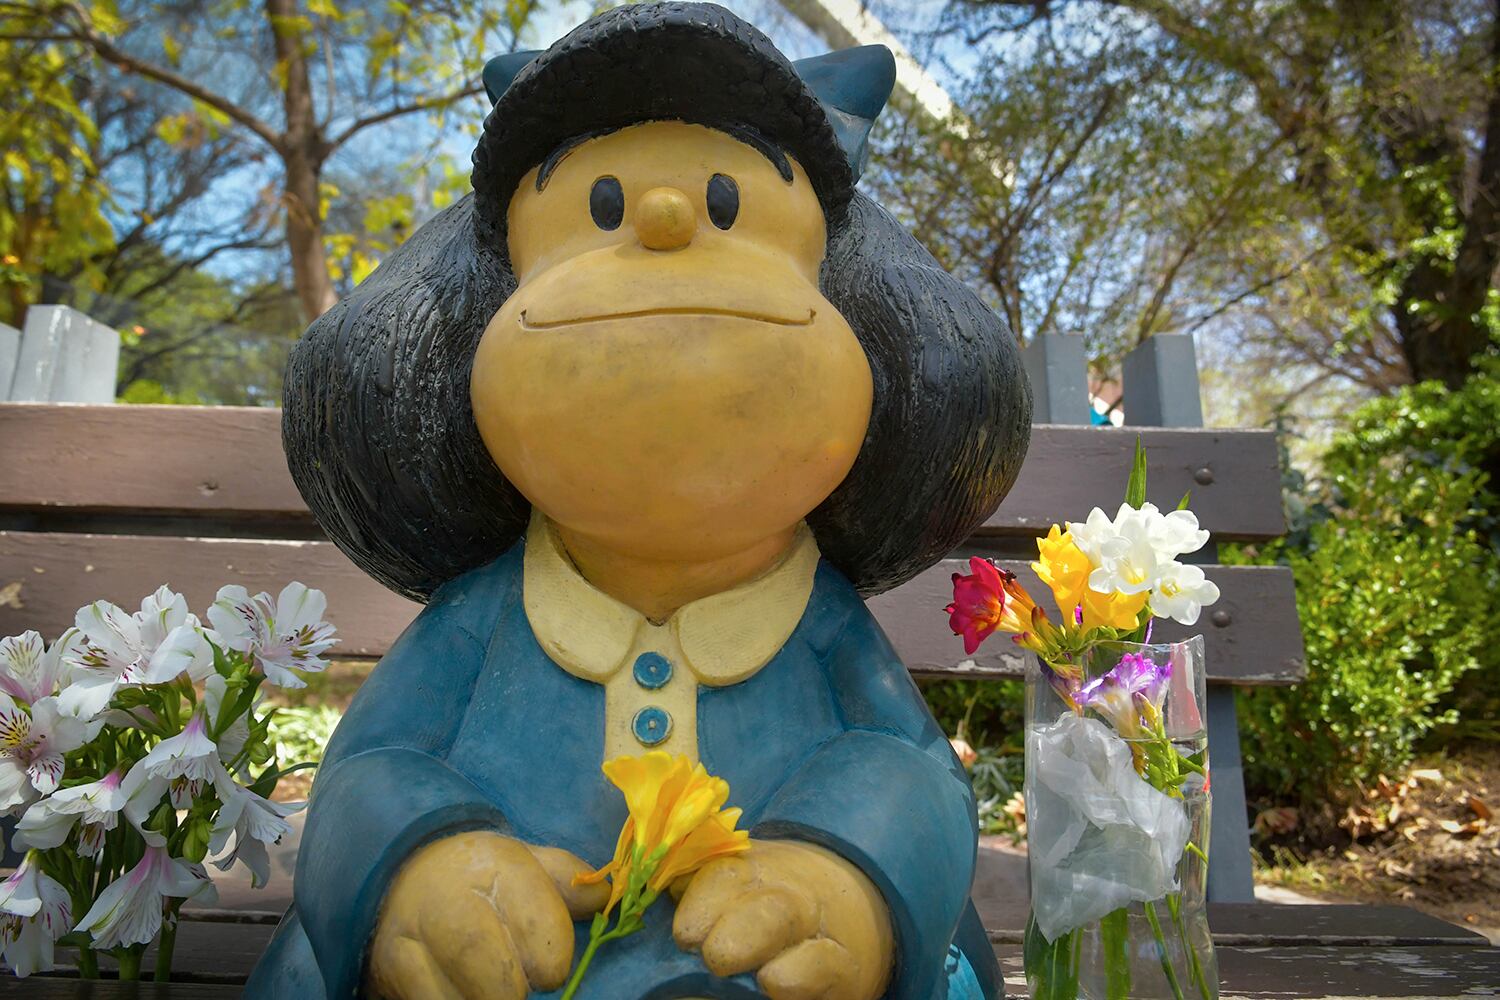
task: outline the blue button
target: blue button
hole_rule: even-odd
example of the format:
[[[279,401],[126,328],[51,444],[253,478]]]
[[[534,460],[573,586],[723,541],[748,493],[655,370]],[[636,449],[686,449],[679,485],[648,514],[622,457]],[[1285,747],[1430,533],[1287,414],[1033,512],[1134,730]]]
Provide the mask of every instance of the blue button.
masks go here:
[[[671,680],[673,669],[669,660],[658,652],[648,652],[640,655],[634,663],[633,674],[636,681],[644,688],[653,690],[661,688]]]
[[[645,746],[654,746],[666,740],[670,734],[672,723],[670,715],[659,707],[651,706],[639,710],[633,719],[633,731],[638,741]]]

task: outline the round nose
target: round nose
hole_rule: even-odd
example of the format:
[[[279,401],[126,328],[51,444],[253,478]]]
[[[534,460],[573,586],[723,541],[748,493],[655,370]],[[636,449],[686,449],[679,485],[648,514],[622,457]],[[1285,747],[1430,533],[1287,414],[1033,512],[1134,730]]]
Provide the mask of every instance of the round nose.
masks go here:
[[[644,193],[637,204],[633,219],[633,224],[639,240],[645,247],[655,250],[674,250],[687,246],[691,241],[696,231],[696,217],[693,207],[686,196],[678,188],[658,187]]]

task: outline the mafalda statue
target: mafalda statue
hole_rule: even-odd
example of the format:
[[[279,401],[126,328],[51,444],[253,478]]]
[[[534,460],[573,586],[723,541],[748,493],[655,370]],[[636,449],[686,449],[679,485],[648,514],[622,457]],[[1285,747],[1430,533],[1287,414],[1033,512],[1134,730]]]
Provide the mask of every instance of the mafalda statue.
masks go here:
[[[1016,476],[1028,438],[1031,398],[1006,326],[856,187],[871,126],[894,86],[892,54],[870,46],[791,63],[759,31],[716,5],[626,5],[595,17],[546,50],[495,59],[484,74],[494,104],[473,157],[473,195],[437,216],[301,339],[286,374],[285,446],[296,481],[326,532],[368,573],[427,606],[365,683],[326,751],[301,843],[293,905],[247,989],[251,998],[555,998],[610,887],[572,882],[613,857],[627,806],[600,763],[656,749],[687,756],[727,780],[750,850],[710,863],[647,910],[644,929],[599,950],[577,996],[585,999],[988,1000],[1002,991],[993,954],[969,897],[976,853],[976,806],[965,772],[862,599],[904,582],[951,551],[996,507]]]

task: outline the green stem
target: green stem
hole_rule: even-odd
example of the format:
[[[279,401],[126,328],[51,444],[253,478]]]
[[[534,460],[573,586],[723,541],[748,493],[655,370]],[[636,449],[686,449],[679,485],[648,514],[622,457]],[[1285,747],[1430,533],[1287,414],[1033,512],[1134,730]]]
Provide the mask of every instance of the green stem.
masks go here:
[[[1180,894],[1175,893],[1167,895],[1167,902],[1176,930],[1187,951],[1194,982],[1203,1000],[1214,1000],[1214,996],[1210,993],[1197,951],[1188,936],[1185,923],[1182,917]]]
[[[1108,1000],[1128,1000],[1131,986],[1131,976],[1128,943],[1128,909],[1120,908],[1104,916],[1099,922],[1101,941],[1104,952],[1104,965],[1106,981],[1106,993]]]
[[[1158,948],[1158,954],[1165,975],[1172,990],[1175,1000],[1185,1000],[1184,995],[1173,968],[1166,945],[1166,939],[1159,920],[1153,903],[1148,901],[1143,904],[1146,916],[1152,928]]]
[[[1208,863],[1208,857],[1205,852],[1194,843],[1189,840],[1186,845],[1186,849],[1197,855],[1202,860],[1205,865]]]
[[[622,906],[622,911],[614,927],[606,932],[607,918],[602,914],[596,915],[591,928],[590,939],[576,969],[569,979],[560,1000],[572,1000],[595,954],[604,943],[627,936],[639,930],[642,925],[637,911],[627,914]],[[650,898],[653,902],[656,894],[650,894]]]
[[[139,980],[142,958],[142,950],[135,946],[124,949],[120,949],[115,952],[119,970],[119,979],[123,981],[128,980]]]
[[[1033,917],[1028,919],[1023,948],[1025,967],[1028,983],[1031,987],[1033,1000],[1077,1000],[1077,967],[1079,930],[1070,931],[1049,942],[1041,932]]]
[[[154,976],[154,982],[163,983],[170,981],[177,923],[176,907],[164,923],[158,940]]]
[[[91,947],[80,946],[78,950],[78,966],[80,977],[84,979],[99,979],[99,969],[97,955]]]
[[[598,928],[605,922],[601,915],[595,922],[588,945],[581,957],[578,965],[571,976],[562,995],[560,1000],[572,1000],[580,985],[583,977],[600,945],[604,942],[605,938],[597,933]]]

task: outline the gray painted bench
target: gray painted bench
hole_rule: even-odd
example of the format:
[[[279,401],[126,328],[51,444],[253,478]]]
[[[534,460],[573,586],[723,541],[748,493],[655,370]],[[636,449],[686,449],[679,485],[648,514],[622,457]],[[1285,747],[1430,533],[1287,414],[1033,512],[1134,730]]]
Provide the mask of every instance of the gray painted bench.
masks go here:
[[[0,403],[0,635],[31,627],[54,635],[68,625],[77,606],[99,597],[128,603],[167,581],[201,608],[226,581],[266,590],[295,577],[327,591],[345,656],[375,657],[386,650],[419,608],[372,583],[324,539],[289,479],[280,448],[279,412],[272,409]],[[1500,954],[1483,937],[1401,907],[1252,906],[1247,832],[1232,695],[1234,687],[1296,683],[1305,671],[1290,574],[1281,568],[1208,566],[1225,597],[1199,627],[1206,637],[1210,669],[1216,805],[1210,919],[1218,942],[1226,996],[1471,996],[1500,981]],[[1275,440],[1264,431],[1143,428],[1110,429],[1040,424],[1016,489],[1001,509],[948,561],[870,604],[915,676],[980,678],[1018,676],[1024,664],[1006,643],[991,643],[969,658],[945,626],[950,574],[972,553],[996,557],[1027,579],[1035,539],[1055,520],[1082,518],[1092,506],[1116,507],[1138,432],[1149,451],[1152,498],[1169,503],[1191,488],[1195,507],[1216,541],[1272,539],[1283,532]],[[179,938],[177,968],[186,982],[165,987],[0,978],[0,997],[229,997],[254,964],[278,916],[272,889],[266,898],[228,899],[223,910],[188,909]],[[1012,995],[1023,989],[1018,928],[991,929]]]
[[[294,577],[326,591],[344,656],[378,657],[420,609],[368,579],[322,536],[285,471],[277,409],[0,403],[0,635],[30,627],[53,636],[69,625],[77,607],[98,597],[130,604],[164,581],[201,609],[224,582],[273,590]],[[1193,489],[1195,510],[1216,539],[1267,539],[1283,532],[1275,439],[1266,431],[1102,429],[1040,424],[1013,494],[958,553],[896,590],[871,600],[872,608],[912,672],[919,677],[987,678],[1020,675],[1024,662],[1009,643],[994,641],[967,658],[941,610],[951,597],[950,575],[973,553],[999,558],[1041,594],[1027,563],[1035,554],[1034,538],[1059,519],[1082,519],[1095,504],[1113,510],[1118,504],[1138,433],[1148,448],[1152,496],[1168,504]],[[1279,567],[1206,567],[1224,597],[1202,622],[1214,690],[1229,693],[1234,685],[1290,684],[1302,677],[1302,650],[1290,574]],[[1210,891],[1215,900],[1248,901],[1251,897],[1248,844],[1231,697],[1227,726],[1214,729],[1215,847]],[[1184,634],[1189,630],[1170,624],[1158,634]]]

